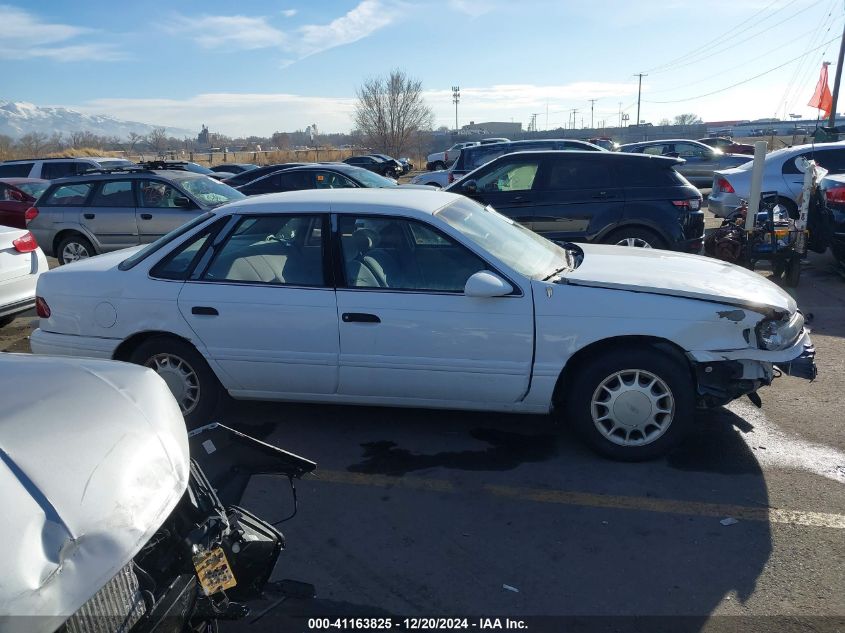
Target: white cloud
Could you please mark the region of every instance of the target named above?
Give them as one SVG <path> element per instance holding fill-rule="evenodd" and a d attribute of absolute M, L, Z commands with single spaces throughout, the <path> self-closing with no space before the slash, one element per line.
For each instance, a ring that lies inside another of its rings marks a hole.
<path fill-rule="evenodd" d="M 205 93 L 182 99 L 158 98 L 130 99 L 126 98 L 100 99 L 69 107 L 91 114 L 106 114 L 124 119 L 198 130 L 200 123 L 206 123 L 212 130 L 232 136 L 269 135 L 276 131 L 292 131 L 316 122 L 322 131 L 349 131 L 352 126 L 351 117 L 355 100 L 354 95 L 335 97 L 309 96 L 286 93 Z M 589 112 L 588 98 L 600 98 L 595 109 L 616 110 L 617 100 L 636 98 L 637 84 L 619 83 L 579 82 L 561 85 L 508 84 L 483 87 L 461 87 L 460 124 L 475 120 L 521 121 L 526 125 L 532 112 L 544 112 L 548 101 L 550 112 L 550 125 L 556 121 L 565 121 L 568 115 L 564 109 L 579 107 L 585 112 Z M 451 101 L 451 90 L 430 90 L 425 92 L 425 97 L 434 110 L 437 123 L 452 126 L 454 122 L 454 107 Z"/>
<path fill-rule="evenodd" d="M 269 17 L 260 17 L 207 15 L 196 17 L 175 15 L 163 28 L 170 33 L 186 33 L 202 47 L 211 49 L 224 45 L 230 49 L 250 50 L 272 48 L 294 55 L 294 59 L 286 58 L 279 64 L 283 69 L 298 60 L 336 47 L 359 41 L 395 21 L 399 14 L 393 3 L 387 3 L 382 0 L 362 0 L 359 4 L 343 15 L 326 24 L 306 24 L 294 30 L 286 31 L 273 26 Z M 288 9 L 280 12 L 282 16 L 290 18 L 297 14 L 297 9 Z"/>
<path fill-rule="evenodd" d="M 0 37 L 0 59 L 19 59 L 44 58 L 67 62 L 87 60 L 100 61 L 112 61 L 125 58 L 125 55 L 110 44 L 89 42 L 83 44 L 70 41 L 83 35 L 89 36 L 93 31 L 87 28 L 64 24 L 44 22 L 37 16 L 19 8 L 0 4 L 0 22 L 3 26 L 3 33 Z"/>
<path fill-rule="evenodd" d="M 466 14 L 474 18 L 492 11 L 494 7 L 492 2 L 484 0 L 448 0 L 448 9 Z"/>
<path fill-rule="evenodd" d="M 172 33 L 188 33 L 203 48 L 214 48 L 223 46 L 245 50 L 282 46 L 288 40 L 284 33 L 270 25 L 265 17 L 250 17 L 237 15 L 235 16 L 203 16 L 196 18 L 181 16 L 176 17 L 173 23 L 167 25 L 166 30 Z"/>
<path fill-rule="evenodd" d="M 97 99 L 81 105 L 69 106 L 74 109 L 90 114 L 106 114 L 122 119 L 144 122 L 151 121 L 168 126 L 199 130 L 200 124 L 205 123 L 214 131 L 233 136 L 261 135 L 268 136 L 275 131 L 289 131 L 301 129 L 316 121 L 322 131 L 341 131 L 350 129 L 354 98 L 314 97 L 284 93 L 205 93 L 182 99 L 154 98 L 142 98 L 138 99 L 116 98 Z"/>
<path fill-rule="evenodd" d="M 325 25 L 305 25 L 298 29 L 298 39 L 293 48 L 303 57 L 339 46 L 355 42 L 368 36 L 393 22 L 397 16 L 396 10 L 377 0 L 364 0 L 354 8 L 342 16 Z"/>

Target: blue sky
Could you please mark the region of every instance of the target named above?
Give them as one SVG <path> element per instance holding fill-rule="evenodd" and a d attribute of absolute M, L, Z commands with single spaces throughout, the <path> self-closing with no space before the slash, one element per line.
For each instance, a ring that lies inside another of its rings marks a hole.
<path fill-rule="evenodd" d="M 0 55 L 4 76 L 0 98 L 46 105 L 56 105 L 138 121 L 194 129 L 205 123 L 213 130 L 232 135 L 265 135 L 316 123 L 321 131 L 348 131 L 355 90 L 362 80 L 398 67 L 421 80 L 438 125 L 455 126 L 450 86 L 461 85 L 459 122 L 499 120 L 527 122 L 534 112 L 540 129 L 568 124 L 575 108 L 575 124 L 590 123 L 590 99 L 595 99 L 594 120 L 617 123 L 620 108 L 636 119 L 636 73 L 644 71 L 642 118 L 653 123 L 689 111 L 709 120 L 750 119 L 795 113 L 815 117 L 816 111 L 807 107 L 823 59 L 835 62 L 845 14 L 842 0 L 601 0 L 582 1 L 444 0 L 338 0 L 286 1 L 148 0 L 132 3 L 95 0 L 0 2 L 0 21 L 4 26 Z"/>

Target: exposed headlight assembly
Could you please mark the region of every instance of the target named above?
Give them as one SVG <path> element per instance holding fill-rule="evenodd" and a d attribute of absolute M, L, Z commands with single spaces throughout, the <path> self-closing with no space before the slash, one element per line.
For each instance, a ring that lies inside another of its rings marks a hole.
<path fill-rule="evenodd" d="M 770 319 L 765 319 L 758 324 L 756 330 L 758 345 L 761 349 L 774 351 L 784 349 L 793 345 L 803 331 L 804 323 L 804 317 L 800 312 L 796 311 L 791 317 L 786 317 L 780 320 Z"/>

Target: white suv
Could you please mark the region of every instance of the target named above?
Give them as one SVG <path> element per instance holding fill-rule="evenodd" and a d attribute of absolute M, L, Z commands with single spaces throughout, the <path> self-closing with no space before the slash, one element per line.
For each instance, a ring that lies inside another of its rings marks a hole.
<path fill-rule="evenodd" d="M 3 161 L 0 165 L 0 178 L 39 178 L 48 180 L 81 174 L 91 169 L 106 169 L 133 165 L 132 161 L 114 157 L 87 157 L 83 158 L 65 157 L 61 158 L 27 159 Z"/>

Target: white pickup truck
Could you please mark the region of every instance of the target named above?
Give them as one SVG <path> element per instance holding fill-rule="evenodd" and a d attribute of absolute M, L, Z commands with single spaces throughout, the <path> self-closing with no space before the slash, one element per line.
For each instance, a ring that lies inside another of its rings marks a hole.
<path fill-rule="evenodd" d="M 460 154 L 461 148 L 479 145 L 480 141 L 471 141 L 469 142 L 462 142 L 456 143 L 445 151 L 429 154 L 427 157 L 426 169 L 430 171 L 444 169 L 453 164 Z"/>

